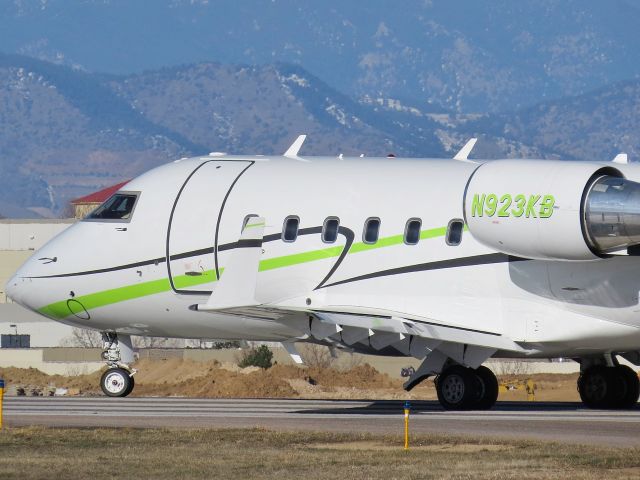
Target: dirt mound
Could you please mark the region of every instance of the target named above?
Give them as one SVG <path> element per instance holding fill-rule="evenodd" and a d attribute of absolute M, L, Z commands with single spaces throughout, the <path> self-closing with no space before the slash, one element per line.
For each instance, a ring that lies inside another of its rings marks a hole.
<path fill-rule="evenodd" d="M 134 367 L 137 371 L 135 376 L 136 384 L 163 384 L 170 383 L 174 384 L 187 381 L 196 378 L 208 375 L 221 368 L 219 361 L 203 362 L 198 362 L 186 359 L 187 360 L 172 358 L 165 360 L 158 360 L 144 359 L 137 362 Z"/>
<path fill-rule="evenodd" d="M 137 371 L 135 376 L 136 386 L 133 396 L 175 396 L 221 398 L 242 397 L 246 398 L 263 397 L 267 398 L 288 397 L 325 397 L 335 395 L 341 398 L 370 396 L 372 391 L 389 390 L 401 391 L 401 382 L 379 372 L 368 364 L 360 365 L 346 371 L 327 368 L 307 368 L 289 365 L 275 365 L 266 371 L 256 367 L 239 368 L 235 365 L 177 359 L 159 360 L 144 359 L 134 364 Z M 74 377 L 46 374 L 36 369 L 0 368 L 0 374 L 12 388 L 11 394 L 15 394 L 17 388 L 24 388 L 28 396 L 34 391 L 45 394 L 55 388 L 77 388 L 84 394 L 100 394 L 99 380 L 102 372 Z"/>
<path fill-rule="evenodd" d="M 234 364 L 211 362 L 199 362 L 174 358 L 166 360 L 143 359 L 134 365 L 138 372 L 135 376 L 136 385 L 133 396 L 173 396 L 219 398 L 277 398 L 281 397 L 354 399 L 359 398 L 396 399 L 436 399 L 433 381 L 425 381 L 409 393 L 402 391 L 402 381 L 381 373 L 369 364 L 362 364 L 347 370 L 277 364 L 266 371 L 256 367 L 240 368 Z M 15 395 L 20 387 L 26 395 L 48 395 L 57 388 L 74 389 L 84 395 L 102 395 L 99 383 L 102 372 L 70 377 L 58 375 L 48 375 L 36 369 L 0 368 L 0 378 L 4 378 L 7 384 L 7 395 Z M 500 393 L 500 400 L 527 400 L 525 382 L 528 377 L 536 384 L 536 400 L 556 401 L 561 400 L 577 401 L 576 382 L 577 374 L 565 375 L 538 374 L 523 376 L 500 377 L 500 381 L 508 385 L 509 389 Z"/>
<path fill-rule="evenodd" d="M 78 389 L 81 393 L 92 394 L 100 392 L 99 382 L 102 372 L 97 372 L 92 374 L 75 376 L 70 377 L 59 375 L 48 375 L 34 368 L 23 369 L 19 368 L 10 367 L 8 368 L 0 368 L 0 378 L 4 378 L 7 388 L 7 394 L 15 394 L 18 389 L 23 389 L 27 395 L 39 394 L 46 395 L 57 388 L 69 388 Z"/>
<path fill-rule="evenodd" d="M 271 369 L 264 370 L 254 367 L 242 369 L 232 365 L 222 365 L 217 362 L 203 363 L 184 360 L 173 359 L 161 362 L 147 360 L 139 362 L 135 367 L 140 371 L 136 376 L 136 384 L 135 395 L 168 395 L 227 398 L 232 397 L 295 397 L 302 393 L 334 391 L 339 388 L 361 389 L 363 390 L 401 388 L 400 382 L 393 380 L 386 374 L 382 374 L 368 364 L 362 365 L 345 372 L 332 369 L 304 368 L 288 365 L 274 365 Z M 307 386 L 315 387 L 310 390 Z"/>
<path fill-rule="evenodd" d="M 142 379 L 137 379 L 134 394 L 138 396 L 146 396 L 150 395 L 167 396 L 203 397 L 216 398 L 248 398 L 263 397 L 268 398 L 291 397 L 297 396 L 297 392 L 291 387 L 287 381 L 281 378 L 273 371 L 262 369 L 245 374 L 241 372 L 234 372 L 218 367 L 210 367 L 205 374 L 176 383 L 168 381 L 143 383 Z M 170 375 L 175 379 L 175 375 Z"/>
<path fill-rule="evenodd" d="M 240 368 L 236 365 L 216 362 L 198 362 L 190 360 L 171 359 L 161 361 L 145 359 L 135 365 L 137 370 L 135 395 L 167 395 L 226 398 L 231 397 L 289 397 L 304 394 L 331 392 L 344 388 L 364 390 L 379 389 L 400 389 L 401 381 L 394 380 L 367 364 L 361 365 L 347 371 L 340 371 L 328 368 L 307 368 L 290 365 L 276 365 L 266 370 L 255 367 Z"/>
<path fill-rule="evenodd" d="M 401 381 L 392 379 L 386 374 L 381 373 L 368 364 L 363 364 L 346 371 L 338 370 L 330 368 L 320 368 L 316 367 L 306 368 L 284 365 L 276 365 L 269 370 L 279 377 L 292 380 L 305 380 L 310 384 L 330 388 L 346 387 L 360 389 L 401 388 Z"/>

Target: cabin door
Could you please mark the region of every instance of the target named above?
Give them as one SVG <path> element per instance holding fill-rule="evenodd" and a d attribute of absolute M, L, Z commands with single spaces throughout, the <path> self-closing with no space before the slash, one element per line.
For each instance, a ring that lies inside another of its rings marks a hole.
<path fill-rule="evenodd" d="M 228 197 L 236 182 L 244 172 L 253 164 L 249 161 L 210 160 L 202 164 L 192 172 L 175 199 L 167 234 L 167 263 L 169 280 L 174 291 L 181 294 L 210 294 L 217 279 L 216 264 L 216 242 L 221 215 Z"/>

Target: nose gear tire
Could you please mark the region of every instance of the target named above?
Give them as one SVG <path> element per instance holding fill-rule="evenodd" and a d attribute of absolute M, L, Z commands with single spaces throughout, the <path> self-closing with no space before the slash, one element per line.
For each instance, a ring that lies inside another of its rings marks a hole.
<path fill-rule="evenodd" d="M 104 372 L 101 378 L 101 387 L 104 394 L 110 397 L 125 397 L 130 394 L 134 387 L 134 380 L 129 371 L 122 368 L 111 368 Z"/>

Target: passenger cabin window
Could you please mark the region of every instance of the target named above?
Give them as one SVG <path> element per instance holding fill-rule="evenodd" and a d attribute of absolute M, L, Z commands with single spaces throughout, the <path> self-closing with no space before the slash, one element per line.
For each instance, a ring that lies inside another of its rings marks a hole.
<path fill-rule="evenodd" d="M 408 220 L 405 229 L 404 240 L 405 244 L 410 245 L 415 245 L 420 241 L 421 220 L 417 218 L 413 218 Z"/>
<path fill-rule="evenodd" d="M 325 243 L 334 243 L 337 239 L 338 235 L 339 223 L 339 219 L 336 217 L 328 217 L 324 222 L 322 232 L 322 241 Z"/>
<path fill-rule="evenodd" d="M 299 222 L 299 217 L 295 216 L 290 216 L 285 219 L 283 226 L 282 236 L 282 240 L 286 242 L 294 242 L 297 238 L 298 234 Z"/>
<path fill-rule="evenodd" d="M 460 244 L 461 242 L 464 225 L 463 221 L 459 219 L 454 219 L 449 222 L 447 229 L 445 240 L 447 245 L 456 246 Z"/>
<path fill-rule="evenodd" d="M 379 230 L 381 222 L 379 218 L 368 218 L 365 223 L 363 233 L 363 242 L 366 244 L 373 244 L 377 242 L 379 235 Z"/>
<path fill-rule="evenodd" d="M 130 221 L 139 195 L 139 193 L 116 193 L 86 217 L 85 220 L 103 220 Z"/>

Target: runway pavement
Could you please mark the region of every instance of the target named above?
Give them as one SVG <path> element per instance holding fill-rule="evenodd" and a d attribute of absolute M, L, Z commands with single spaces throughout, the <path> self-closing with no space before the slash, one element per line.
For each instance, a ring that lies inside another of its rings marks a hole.
<path fill-rule="evenodd" d="M 103 426 L 108 427 L 189 427 L 239 428 L 257 427 L 281 430 L 306 430 L 384 433 L 401 433 L 403 428 L 403 401 L 358 401 L 279 399 L 198 399 L 176 398 L 129 398 L 5 397 L 4 419 L 8 426 L 41 425 L 67 427 Z M 411 433 L 445 433 L 466 435 L 528 438 L 590 444 L 640 447 L 640 409 L 625 411 L 601 411 L 584 409 L 579 403 L 515 402 L 500 402 L 490 411 L 451 412 L 443 410 L 437 402 L 412 402 Z"/>

